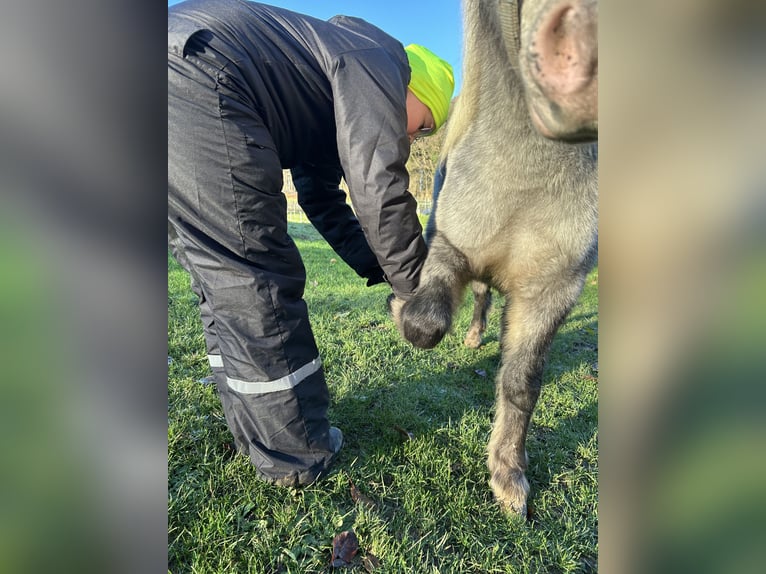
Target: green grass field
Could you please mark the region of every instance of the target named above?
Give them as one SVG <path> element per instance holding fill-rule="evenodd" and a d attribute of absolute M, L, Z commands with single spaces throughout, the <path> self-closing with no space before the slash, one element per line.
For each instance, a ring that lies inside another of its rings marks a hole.
<path fill-rule="evenodd" d="M 486 451 L 494 408 L 494 382 L 500 355 L 498 339 L 501 299 L 496 295 L 483 347 L 475 351 L 461 345 L 470 317 L 469 295 L 455 322 L 455 329 L 432 351 L 417 350 L 401 339 L 386 314 L 385 300 L 390 291 L 384 284 L 369 288 L 335 254 L 308 223 L 289 224 L 304 259 L 308 276 L 305 294 L 331 394 L 330 421 L 344 431 L 345 444 L 330 476 L 303 490 L 284 489 L 259 482 L 246 457 L 233 452 L 214 386 L 199 383 L 209 372 L 199 316 L 187 274 L 168 256 L 168 391 L 168 520 L 169 571 L 203 573 L 329 572 L 333 537 L 352 528 L 360 540 L 355 571 L 418 573 L 532 573 L 595 572 L 597 568 L 598 402 L 598 271 L 591 272 L 580 300 L 555 339 L 545 372 L 545 384 L 530 427 L 528 442 L 531 519 L 527 522 L 503 515 L 489 490 Z M 352 483 L 363 496 L 352 496 Z M 413 434 L 410 441 L 399 428 Z"/>

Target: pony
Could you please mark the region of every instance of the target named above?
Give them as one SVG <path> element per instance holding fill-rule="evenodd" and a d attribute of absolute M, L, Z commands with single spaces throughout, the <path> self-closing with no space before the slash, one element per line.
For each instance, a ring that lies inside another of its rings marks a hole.
<path fill-rule="evenodd" d="M 496 380 L 496 407 L 488 451 L 490 487 L 504 510 L 526 517 L 529 486 L 525 473 L 528 463 L 525 445 L 528 427 L 541 390 L 544 366 L 553 338 L 581 294 L 586 276 L 597 260 L 597 127 L 591 90 L 597 75 L 590 19 L 595 18 L 592 0 L 527 0 L 522 4 L 506 0 L 464 0 L 464 82 L 448 123 L 441 159 L 445 172 L 428 240 L 429 250 L 415 295 L 406 301 L 390 296 L 389 309 L 400 334 L 417 348 L 433 348 L 448 331 L 467 284 L 490 286 L 504 295 L 501 335 L 501 363 Z M 476 305 L 486 313 L 486 302 Z M 551 79 L 553 72 L 566 77 Z"/>

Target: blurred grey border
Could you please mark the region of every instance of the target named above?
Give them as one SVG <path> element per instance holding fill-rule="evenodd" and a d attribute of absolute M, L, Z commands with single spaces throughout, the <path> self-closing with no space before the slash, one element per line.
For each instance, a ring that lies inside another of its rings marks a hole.
<path fill-rule="evenodd" d="M 766 561 L 766 450 L 766 178 L 766 12 L 764 3 L 710 0 L 653 2 L 612 1 L 600 3 L 600 293 L 599 482 L 600 568 L 605 572 L 653 572 L 738 573 L 761 572 Z"/>
<path fill-rule="evenodd" d="M 671 2 L 617 0 L 600 5 L 600 430 L 600 567 L 603 572 L 760 572 L 766 560 L 766 470 L 765 427 L 766 162 L 763 139 L 766 122 L 766 30 L 763 3 L 700 0 Z M 166 572 L 166 430 L 167 420 L 165 190 L 165 6 L 124 3 L 30 1 L 4 6 L 0 34 L 4 76 L 0 86 L 0 175 L 0 320 L 4 373 L 0 411 L 3 497 L 0 501 L 0 532 L 9 551 L 0 555 L 0 572 Z"/>
<path fill-rule="evenodd" d="M 4 551 L 0 553 L 0 572 L 167 572 L 167 510 L 166 213 L 165 42 L 166 6 L 139 2 L 51 1 L 27 0 L 4 4 L 0 21 L 0 53 L 4 54 L 0 90 L 0 323 L 2 330 L 1 476 L 0 527 Z"/>

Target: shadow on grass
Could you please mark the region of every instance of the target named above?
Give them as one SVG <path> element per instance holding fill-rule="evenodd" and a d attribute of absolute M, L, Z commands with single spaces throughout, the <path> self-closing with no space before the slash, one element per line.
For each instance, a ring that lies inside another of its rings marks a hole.
<path fill-rule="evenodd" d="M 394 457 L 393 463 L 406 463 L 405 452 L 402 447 L 407 438 L 403 431 L 410 431 L 416 439 L 431 440 L 446 427 L 470 414 L 484 421 L 482 451 L 474 454 L 482 459 L 482 476 L 475 476 L 476 483 L 486 485 L 490 477 L 485 467 L 486 448 L 494 412 L 496 378 L 500 364 L 497 329 L 486 334 L 481 350 L 462 348 L 462 333 L 458 329 L 450 341 L 444 341 L 437 346 L 441 353 L 455 351 L 455 363 L 434 351 L 420 351 L 401 343 L 400 358 L 412 362 L 412 369 L 420 371 L 414 380 L 398 380 L 386 385 L 360 381 L 362 398 L 351 392 L 335 399 L 331 408 L 332 420 L 343 428 L 347 442 L 338 461 L 339 468 L 347 469 L 352 460 L 382 457 Z M 592 366 L 597 359 L 596 321 L 594 313 L 577 317 L 579 328 L 569 332 L 560 331 L 554 340 L 545 370 L 541 399 L 532 418 L 527 443 L 530 466 L 527 474 L 532 486 L 531 501 L 534 505 L 535 494 L 555 481 L 556 477 L 583 464 L 577 450 L 596 436 L 598 404 L 596 396 L 574 400 L 577 409 L 572 413 L 573 402 L 567 398 L 562 412 L 549 412 L 542 423 L 540 409 L 559 409 L 558 399 L 551 400 L 552 406 L 545 405 L 547 395 L 557 395 L 560 385 L 568 395 L 576 394 L 583 369 L 593 385 Z M 353 301 L 353 307 L 377 303 L 373 296 Z M 434 353 L 433 360 L 423 360 L 428 353 Z M 585 317 L 592 319 L 583 324 Z"/>

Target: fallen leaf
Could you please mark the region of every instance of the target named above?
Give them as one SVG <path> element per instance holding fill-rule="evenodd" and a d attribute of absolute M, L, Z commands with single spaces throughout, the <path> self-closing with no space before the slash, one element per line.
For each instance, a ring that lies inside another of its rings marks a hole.
<path fill-rule="evenodd" d="M 330 264 L 334 264 L 338 261 L 334 258 L 331 258 L 330 260 Z"/>
<path fill-rule="evenodd" d="M 406 430 L 398 425 L 393 425 L 393 428 L 399 432 L 401 434 L 408 440 L 414 440 L 414 435 L 410 432 Z"/>
<path fill-rule="evenodd" d="M 381 566 L 380 560 L 374 555 L 369 553 L 363 557 L 362 562 L 364 567 L 367 572 L 373 572 L 377 568 Z"/>
<path fill-rule="evenodd" d="M 348 530 L 336 535 L 333 541 L 332 564 L 333 568 L 339 568 L 349 566 L 354 556 L 358 550 L 358 540 L 353 530 Z"/>
<path fill-rule="evenodd" d="M 352 500 L 355 504 L 359 503 L 370 508 L 374 507 L 375 505 L 374 501 L 370 498 L 363 494 L 353 482 L 349 479 Z"/>

